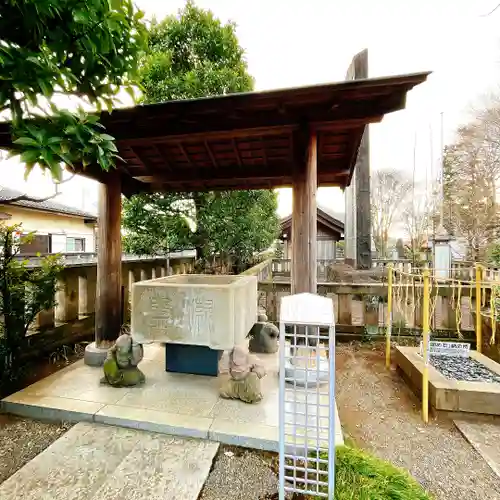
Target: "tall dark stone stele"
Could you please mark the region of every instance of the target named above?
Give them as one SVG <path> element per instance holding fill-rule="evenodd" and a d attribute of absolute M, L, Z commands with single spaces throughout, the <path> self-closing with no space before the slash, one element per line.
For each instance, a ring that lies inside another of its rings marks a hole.
<path fill-rule="evenodd" d="M 372 264 L 371 259 L 371 224 L 370 201 L 370 169 L 369 146 L 369 133 L 368 126 L 366 126 L 359 148 L 354 173 L 350 185 L 346 189 L 345 247 L 346 262 L 354 266 L 358 269 L 370 269 Z M 368 79 L 368 50 L 366 49 L 355 55 L 347 71 L 346 80 Z"/>

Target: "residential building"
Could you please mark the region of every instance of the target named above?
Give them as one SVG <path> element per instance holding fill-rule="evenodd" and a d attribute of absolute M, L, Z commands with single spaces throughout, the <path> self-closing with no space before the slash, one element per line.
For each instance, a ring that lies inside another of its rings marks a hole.
<path fill-rule="evenodd" d="M 22 224 L 22 234 L 35 233 L 33 240 L 29 243 L 22 244 L 20 248 L 20 254 L 73 253 L 96 252 L 96 236 L 97 216 L 59 203 L 51 199 L 43 201 L 22 200 L 14 201 L 24 193 L 5 187 L 0 187 L 0 220 L 9 224 Z"/>

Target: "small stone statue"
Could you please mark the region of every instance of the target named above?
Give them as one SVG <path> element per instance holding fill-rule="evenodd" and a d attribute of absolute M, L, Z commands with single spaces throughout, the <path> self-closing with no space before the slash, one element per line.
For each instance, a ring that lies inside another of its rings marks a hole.
<path fill-rule="evenodd" d="M 129 333 L 124 333 L 119 336 L 114 345 L 109 350 L 103 368 L 105 376 L 101 379 L 101 383 L 106 383 L 115 387 L 126 387 L 138 385 L 144 383 L 145 379 L 145 375 L 136 367 L 143 358 L 143 346 L 135 342 Z"/>
<path fill-rule="evenodd" d="M 232 351 L 224 354 L 220 362 L 219 371 L 221 377 L 220 396 L 227 399 L 239 399 L 244 402 L 249 403 L 257 403 L 261 401 L 263 397 L 261 390 L 261 386 L 260 379 L 266 375 L 265 368 L 260 364 L 258 359 L 249 353 L 247 348 L 243 346 L 236 346 Z"/>
<path fill-rule="evenodd" d="M 252 353 L 276 353 L 278 350 L 278 346 L 279 330 L 274 324 L 270 323 L 266 321 L 257 321 L 249 332 L 250 341 L 249 342 L 249 348 Z"/>
<path fill-rule="evenodd" d="M 257 321 L 260 322 L 266 322 L 268 321 L 268 317 L 265 310 L 261 309 L 259 309 L 258 313 L 258 317 Z"/>

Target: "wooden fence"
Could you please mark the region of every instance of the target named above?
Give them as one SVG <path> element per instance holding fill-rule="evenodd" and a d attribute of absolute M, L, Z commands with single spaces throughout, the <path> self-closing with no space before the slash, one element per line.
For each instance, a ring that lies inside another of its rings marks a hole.
<path fill-rule="evenodd" d="M 372 259 L 372 268 L 377 269 L 387 269 L 390 264 L 394 269 L 408 273 L 421 273 L 425 267 L 432 269 L 432 262 L 430 261 L 415 263 L 408 259 Z M 450 272 L 450 277 L 459 280 L 475 280 L 475 262 L 453 260 Z M 329 282 L 334 281 L 335 276 L 330 272 L 331 265 L 344 263 L 344 259 L 337 259 L 335 260 L 317 260 L 317 270 L 318 282 Z M 274 259 L 272 265 L 272 273 L 275 278 L 289 279 L 291 275 L 291 259 Z M 483 279 L 486 281 L 497 282 L 500 286 L 500 268 L 489 267 L 483 264 Z"/>
<path fill-rule="evenodd" d="M 374 335 L 383 334 L 387 323 L 387 283 L 319 283 L 318 294 L 333 298 L 335 310 L 336 330 L 338 334 Z M 462 287 L 460 295 L 449 285 L 437 286 L 433 290 L 433 307 L 431 321 L 432 328 L 438 338 L 451 338 L 462 337 L 474 340 L 474 324 L 473 313 L 475 306 L 475 291 L 469 287 Z M 411 336 L 419 335 L 422 325 L 422 289 L 415 285 L 409 288 L 405 285 L 394 285 L 393 335 Z M 290 294 L 290 283 L 278 282 L 259 282 L 259 306 L 266 310 L 268 316 L 271 321 L 279 321 L 280 298 Z"/>
<path fill-rule="evenodd" d="M 97 267 L 95 262 L 82 262 L 76 264 L 68 265 L 64 267 L 59 279 L 56 295 L 57 305 L 52 309 L 43 311 L 38 314 L 25 339 L 23 347 L 24 357 L 30 357 L 45 353 L 50 353 L 62 345 L 71 345 L 86 340 L 90 340 L 94 334 L 94 318 L 97 282 Z M 130 316 L 130 309 L 129 292 L 134 282 L 165 276 L 167 272 L 167 261 L 165 256 L 156 258 L 129 258 L 122 260 L 122 308 L 124 321 L 128 321 Z M 174 254 L 169 257 L 170 274 L 190 273 L 194 266 L 194 259 L 190 257 L 179 257 Z"/>
<path fill-rule="evenodd" d="M 44 353 L 50 353 L 62 345 L 70 345 L 87 340 L 91 340 L 94 334 L 94 319 L 97 285 L 97 268 L 95 259 L 80 258 L 76 263 L 66 264 L 60 276 L 56 298 L 57 306 L 38 314 L 25 340 L 23 348 L 25 357 L 32 357 Z M 133 283 L 140 281 L 167 276 L 167 257 L 143 258 L 128 256 L 122 259 L 122 308 L 124 322 L 128 322 L 130 317 L 130 293 Z M 194 271 L 194 257 L 185 252 L 170 254 L 168 261 L 169 265 L 169 275 L 176 274 L 190 273 Z M 266 282 L 271 280 L 272 259 L 269 258 L 242 273 L 257 276 L 260 282 Z M 40 261 L 34 260 L 29 264 L 35 268 Z"/>

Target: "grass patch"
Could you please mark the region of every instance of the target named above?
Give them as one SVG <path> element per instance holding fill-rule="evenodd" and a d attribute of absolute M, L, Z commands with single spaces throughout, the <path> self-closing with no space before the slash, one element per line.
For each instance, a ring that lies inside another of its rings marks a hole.
<path fill-rule="evenodd" d="M 433 500 L 433 497 L 429 494 L 404 470 L 396 467 L 387 461 L 381 460 L 360 449 L 347 446 L 341 446 L 336 448 L 336 469 L 335 500 Z M 327 453 L 320 453 L 322 459 L 328 459 Z M 322 468 L 327 469 L 327 464 L 321 464 Z"/>

